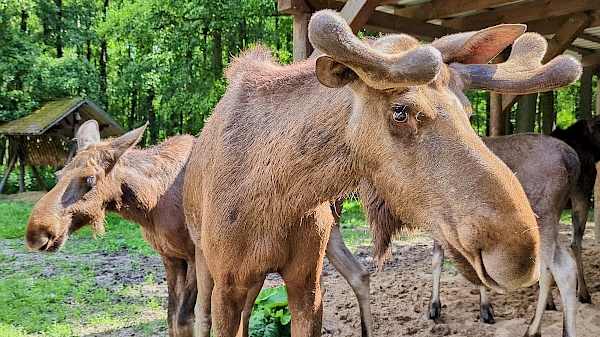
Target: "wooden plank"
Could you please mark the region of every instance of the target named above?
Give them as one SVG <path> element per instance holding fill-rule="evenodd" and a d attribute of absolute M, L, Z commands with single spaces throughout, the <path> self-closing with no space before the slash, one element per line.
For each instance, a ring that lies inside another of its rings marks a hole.
<path fill-rule="evenodd" d="M 525 22 L 528 27 L 528 31 L 537 32 L 543 35 L 553 34 L 561 28 L 569 19 L 571 15 L 562 16 L 531 21 Z M 596 10 L 589 14 L 594 17 L 594 21 L 591 22 L 588 28 L 600 26 L 600 14 Z"/>
<path fill-rule="evenodd" d="M 597 0 L 564 0 L 560 1 L 542 0 L 535 0 L 535 1 L 522 5 L 507 6 L 491 11 L 474 15 L 443 21 L 441 25 L 461 30 L 475 30 L 502 23 L 520 23 L 571 14 L 581 12 L 600 9 L 600 2 Z"/>
<path fill-rule="evenodd" d="M 308 58 L 311 55 L 313 48 L 309 41 L 308 36 L 308 25 L 311 14 L 309 13 L 298 13 L 293 15 L 293 57 L 294 61 L 297 61 Z"/>
<path fill-rule="evenodd" d="M 346 20 L 350 26 L 354 34 L 357 34 L 363 27 L 380 2 L 380 0 L 349 0 L 344 6 L 340 13 L 342 17 Z"/>
<path fill-rule="evenodd" d="M 594 19 L 593 17 L 584 13 L 575 13 L 571 18 L 564 23 L 556 33 L 554 37 L 548 42 L 548 49 L 546 54 L 543 59 L 542 63 L 545 63 L 564 52 L 584 29 L 585 30 Z M 507 112 L 514 104 L 518 100 L 520 96 L 512 95 L 504 95 L 503 100 L 503 112 Z"/>
<path fill-rule="evenodd" d="M 461 0 L 457 1 L 439 0 L 434 0 L 432 1 L 414 5 L 410 5 L 394 11 L 394 15 L 425 21 L 450 17 L 454 15 L 470 11 L 483 9 L 496 6 L 500 4 L 506 3 L 506 0 Z"/>
<path fill-rule="evenodd" d="M 311 9 L 309 5 L 303 0 L 278 0 L 278 10 L 280 13 L 287 14 L 310 13 Z"/>

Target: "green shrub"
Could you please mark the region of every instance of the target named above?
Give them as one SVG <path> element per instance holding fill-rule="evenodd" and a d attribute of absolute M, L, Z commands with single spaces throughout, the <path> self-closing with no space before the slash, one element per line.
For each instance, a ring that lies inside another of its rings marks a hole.
<path fill-rule="evenodd" d="M 250 337 L 285 337 L 291 335 L 290 325 L 291 317 L 287 304 L 288 304 L 287 294 L 285 285 L 277 288 L 266 288 L 262 290 L 256 299 L 249 325 L 249 333 Z"/>

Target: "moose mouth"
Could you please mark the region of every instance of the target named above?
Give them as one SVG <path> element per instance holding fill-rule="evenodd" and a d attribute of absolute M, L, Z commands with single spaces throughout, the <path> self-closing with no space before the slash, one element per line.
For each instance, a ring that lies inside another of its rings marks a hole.
<path fill-rule="evenodd" d="M 488 273 L 487 271 L 483 260 L 482 249 L 479 249 L 478 252 L 478 261 L 477 261 L 480 267 L 480 271 L 481 273 L 480 278 L 485 285 L 499 293 L 505 293 L 506 291 L 503 287 L 498 284 Z"/>
<path fill-rule="evenodd" d="M 38 251 L 43 252 L 49 252 L 51 253 L 59 251 L 64 245 L 68 237 L 68 231 L 63 232 L 60 236 L 58 236 L 52 240 L 52 238 L 48 240 L 45 244 L 38 248 Z"/>

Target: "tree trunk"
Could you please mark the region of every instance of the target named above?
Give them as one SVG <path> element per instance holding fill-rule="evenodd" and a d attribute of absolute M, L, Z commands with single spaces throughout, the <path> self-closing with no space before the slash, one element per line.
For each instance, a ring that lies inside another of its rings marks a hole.
<path fill-rule="evenodd" d="M 29 16 L 26 10 L 24 8 L 21 12 L 21 19 L 20 28 L 22 32 L 27 32 L 27 28 L 28 18 Z"/>
<path fill-rule="evenodd" d="M 150 87 L 148 90 L 147 103 L 149 128 L 150 140 L 150 144 L 153 145 L 157 144 L 158 140 L 158 128 L 155 110 L 154 109 L 153 102 L 155 98 L 155 95 L 153 87 Z"/>
<path fill-rule="evenodd" d="M 100 51 L 99 70 L 101 79 L 100 84 L 101 95 L 103 102 L 102 102 L 108 110 L 107 87 L 107 41 L 103 36 L 101 40 Z M 105 0 L 104 3 L 103 12 L 104 16 L 104 20 L 106 20 L 107 9 L 109 5 L 109 0 Z"/>
<path fill-rule="evenodd" d="M 223 62 L 222 53 L 223 55 L 222 44 L 222 38 L 220 30 L 212 30 L 213 46 L 213 69 L 215 74 L 219 77 L 222 75 Z"/>
<path fill-rule="evenodd" d="M 63 55 L 63 51 L 62 30 L 62 0 L 56 0 L 56 5 L 58 10 L 57 15 L 58 15 L 57 19 L 56 32 L 56 44 L 57 58 L 61 58 Z"/>
<path fill-rule="evenodd" d="M 541 133 L 546 135 L 550 135 L 554 127 L 556 117 L 556 113 L 554 109 L 554 91 L 548 91 L 540 94 L 540 103 L 541 125 Z"/>
<path fill-rule="evenodd" d="M 515 133 L 534 132 L 535 123 L 537 99 L 537 94 L 528 94 L 530 95 L 525 95 L 520 99 L 516 115 Z"/>

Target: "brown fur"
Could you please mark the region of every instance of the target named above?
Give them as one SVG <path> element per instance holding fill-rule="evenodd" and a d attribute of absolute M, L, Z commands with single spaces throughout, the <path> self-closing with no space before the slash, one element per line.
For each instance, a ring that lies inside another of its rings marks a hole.
<path fill-rule="evenodd" d="M 437 74 L 430 72 L 436 53 L 429 47 L 412 46 L 411 55 L 429 55 L 422 60 L 411 58 L 414 73 L 423 65 L 430 82 L 423 85 L 400 85 L 383 91 L 368 85 L 378 74 L 368 61 L 373 55 L 361 54 L 364 44 L 345 41 L 356 37 L 337 34 L 348 29 L 337 27 L 331 37 L 312 23 L 324 20 L 333 25 L 346 25 L 342 20 L 326 20 L 337 13 L 323 11 L 313 15 L 308 29 L 312 44 L 323 35 L 329 42 L 318 46 L 339 43 L 352 46 L 354 59 L 346 62 L 334 46 L 328 56 L 280 67 L 261 48 L 234 60 L 228 69 L 229 87 L 205 126 L 191 156 L 184 183 L 184 207 L 191 236 L 205 258 L 196 263 L 198 275 L 211 274 L 214 279 L 214 290 L 201 289 L 199 303 L 206 305 L 210 293 L 215 336 L 233 336 L 237 331 L 248 292 L 254 290 L 268 272 L 279 272 L 287 284 L 293 336 L 320 336 L 321 297 L 319 280 L 326 243 L 333 220 L 328 203 L 355 189 L 362 178 L 371 181 L 395 214 L 410 224 L 424 224 L 441 243 L 464 261 L 458 268 L 473 279 L 502 291 L 533 283 L 539 274 L 539 237 L 535 219 L 522 188 L 512 173 L 483 143 L 471 128 L 468 119 L 469 106 L 464 92 L 471 82 L 462 72 L 442 64 L 436 66 Z M 567 61 L 564 70 L 575 72 L 563 85 L 570 83 L 580 69 Z M 400 122 L 394 120 L 397 107 L 406 109 L 408 116 Z M 536 76 L 550 76 L 544 67 L 536 65 Z M 197 322 L 198 331 L 209 326 L 207 318 Z M 521 86 L 517 70 L 511 79 L 515 87 Z M 393 82 L 403 75 L 394 73 Z M 396 63 L 387 70 L 394 72 Z"/>
<path fill-rule="evenodd" d="M 65 243 L 69 234 L 87 224 L 103 233 L 104 211 L 116 212 L 127 219 L 140 225 L 145 239 L 161 256 L 165 267 L 169 292 L 168 319 L 170 336 L 193 336 L 194 309 L 197 293 L 197 285 L 194 265 L 195 257 L 195 248 L 186 229 L 182 205 L 183 175 L 195 137 L 181 136 L 170 138 L 161 144 L 146 150 L 133 148 L 146 127 L 142 127 L 119 138 L 98 142 L 82 142 L 83 146 L 69 164 L 58 173 L 59 180 L 56 186 L 37 203 L 31 213 L 26 230 L 26 242 L 29 249 L 43 251 L 58 251 Z M 84 123 L 77 136 L 82 139 L 99 139 L 97 124 L 93 121 Z M 88 184 L 88 177 L 94 177 L 95 183 Z M 86 133 L 98 133 L 95 137 L 86 137 Z"/>

